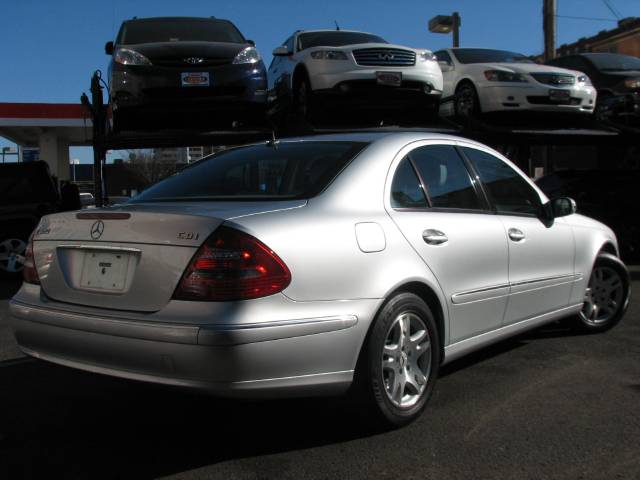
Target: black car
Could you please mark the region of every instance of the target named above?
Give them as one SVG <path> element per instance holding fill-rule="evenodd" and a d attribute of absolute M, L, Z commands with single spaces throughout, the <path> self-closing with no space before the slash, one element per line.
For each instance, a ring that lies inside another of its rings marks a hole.
<path fill-rule="evenodd" d="M 114 130 L 129 129 L 144 129 L 144 123 L 166 114 L 165 120 L 174 120 L 182 124 L 195 116 L 223 124 L 261 120 L 265 112 L 267 83 L 265 66 L 253 41 L 246 39 L 231 21 L 212 18 L 186 17 L 156 17 L 130 20 L 123 22 L 115 41 L 105 44 L 105 52 L 112 57 L 109 68 L 110 86 L 110 102 L 113 112 Z"/>
<path fill-rule="evenodd" d="M 16 276 L 21 272 L 23 266 L 20 257 L 24 254 L 28 238 L 31 233 L 43 215 L 58 211 L 60 200 L 54 179 L 50 175 L 48 165 L 43 161 L 36 162 L 0 164 L 0 278 Z"/>
<path fill-rule="evenodd" d="M 627 262 L 637 262 L 640 258 L 640 196 L 638 188 L 640 184 L 640 171 L 634 170 L 572 170 L 558 171 L 547 175 L 537 180 L 537 184 L 549 198 L 554 198 L 566 196 L 576 200 L 578 212 L 603 222 L 615 232 L 618 239 L 622 258 Z"/>
<path fill-rule="evenodd" d="M 640 59 L 633 56 L 610 53 L 582 53 L 556 58 L 547 62 L 550 65 L 581 71 L 589 77 L 598 92 L 598 100 L 603 100 L 608 97 L 633 93 L 640 93 Z"/>

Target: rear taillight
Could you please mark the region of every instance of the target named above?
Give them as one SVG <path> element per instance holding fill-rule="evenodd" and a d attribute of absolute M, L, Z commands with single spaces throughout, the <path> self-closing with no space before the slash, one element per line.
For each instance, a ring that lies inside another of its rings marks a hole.
<path fill-rule="evenodd" d="M 25 283 L 27 283 L 39 285 L 40 283 L 39 277 L 36 268 L 34 259 L 33 248 L 33 241 L 30 239 L 26 248 L 24 261 L 23 268 L 23 279 Z"/>
<path fill-rule="evenodd" d="M 173 297 L 178 300 L 219 301 L 244 300 L 267 296 L 280 292 L 288 286 L 291 280 L 290 271 L 281 259 L 265 245 L 253 236 L 232 228 L 221 226 L 211 235 L 199 249 L 185 271 Z"/>

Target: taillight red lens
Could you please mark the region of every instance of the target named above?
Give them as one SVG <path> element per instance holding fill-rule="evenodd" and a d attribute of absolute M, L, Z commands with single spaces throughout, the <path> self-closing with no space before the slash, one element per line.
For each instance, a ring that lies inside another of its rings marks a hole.
<path fill-rule="evenodd" d="M 187 268 L 172 298 L 181 300 L 216 301 L 244 300 L 267 296 L 280 292 L 288 286 L 291 280 L 290 271 L 281 259 L 265 245 L 253 236 L 226 226 L 221 226 L 211 235 L 199 249 Z"/>
<path fill-rule="evenodd" d="M 35 284 L 39 285 L 40 283 L 39 277 L 36 268 L 34 259 L 33 248 L 33 243 L 30 239 L 25 252 L 25 258 L 23 268 L 23 279 L 25 283 Z"/>

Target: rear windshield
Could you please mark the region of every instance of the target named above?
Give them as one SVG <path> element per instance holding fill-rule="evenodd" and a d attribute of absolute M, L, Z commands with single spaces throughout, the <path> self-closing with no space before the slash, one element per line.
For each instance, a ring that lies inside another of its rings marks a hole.
<path fill-rule="evenodd" d="M 347 142 L 294 142 L 271 145 L 258 145 L 228 150 L 206 158 L 151 187 L 133 199 L 132 203 L 145 202 L 222 200 L 277 200 L 310 198 L 321 192 L 338 174 L 366 145 L 365 143 Z"/>
<path fill-rule="evenodd" d="M 385 40 L 378 36 L 366 33 L 356 32 L 350 32 L 333 31 L 329 32 L 310 32 L 300 34 L 298 38 L 299 46 L 299 50 L 303 50 L 309 48 L 323 46 L 331 46 L 335 47 L 366 43 L 389 43 Z"/>
<path fill-rule="evenodd" d="M 190 41 L 200 41 L 230 43 L 245 43 L 245 39 L 233 24 L 227 21 L 218 20 L 176 19 L 160 19 L 156 20 L 150 20 L 127 22 L 122 27 L 117 44 L 124 45 L 147 43 Z"/>
<path fill-rule="evenodd" d="M 482 63 L 535 63 L 527 57 L 518 53 L 507 51 L 487 49 L 455 49 L 453 52 L 458 61 L 463 64 Z"/>

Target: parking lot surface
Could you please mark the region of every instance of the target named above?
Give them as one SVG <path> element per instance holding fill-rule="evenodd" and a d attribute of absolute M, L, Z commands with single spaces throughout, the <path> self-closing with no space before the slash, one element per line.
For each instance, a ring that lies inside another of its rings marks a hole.
<path fill-rule="evenodd" d="M 37 478 L 173 478 L 178 479 L 235 478 L 264 479 L 346 478 L 431 479 L 479 478 L 640 479 L 640 268 L 634 267 L 632 302 L 620 326 L 603 335 L 578 335 L 561 324 L 553 324 L 496 345 L 444 367 L 425 414 L 408 427 L 394 431 L 377 431 L 359 408 L 336 399 L 306 399 L 264 402 L 233 401 L 84 373 L 22 357 L 6 324 L 7 301 L 18 286 L 0 282 L 0 479 Z"/>

